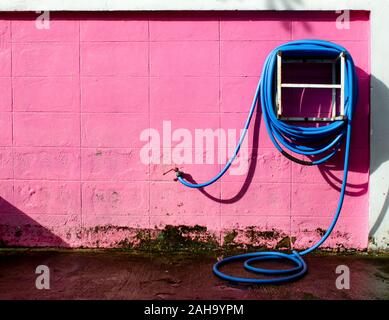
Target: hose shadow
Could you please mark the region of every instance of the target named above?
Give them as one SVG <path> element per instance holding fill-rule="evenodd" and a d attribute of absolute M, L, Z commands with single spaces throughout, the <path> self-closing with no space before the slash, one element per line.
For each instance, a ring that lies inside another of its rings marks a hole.
<path fill-rule="evenodd" d="M 258 101 L 257 103 L 256 110 L 254 115 L 255 119 L 252 128 L 253 132 L 252 135 L 253 143 L 252 148 L 252 152 L 249 159 L 249 165 L 246 177 L 242 185 L 240 190 L 232 197 L 227 199 L 223 199 L 212 195 L 204 188 L 196 189 L 208 198 L 216 202 L 226 204 L 231 204 L 236 202 L 243 198 L 243 197 L 247 192 L 252 181 L 256 170 L 258 153 L 259 139 L 260 126 L 261 118 L 261 109 Z M 184 173 L 183 178 L 192 183 L 198 183 L 190 174 Z M 246 139 L 249 137 L 247 135 Z"/>
<path fill-rule="evenodd" d="M 319 166 L 319 171 L 321 175 L 328 184 L 334 189 L 339 192 L 341 191 L 342 178 L 337 177 L 333 171 L 339 170 L 339 167 L 337 164 L 335 166 L 329 165 L 325 165 Z M 353 197 L 358 197 L 363 195 L 367 193 L 368 189 L 368 181 L 360 183 L 351 183 L 347 182 L 346 188 L 345 195 Z M 340 170 L 343 170 L 343 166 L 342 168 Z"/>
<path fill-rule="evenodd" d="M 371 152 L 370 167 L 371 175 L 374 176 L 375 191 L 374 198 L 370 197 L 371 201 L 376 201 L 376 203 L 370 205 L 377 206 L 377 203 L 382 203 L 381 208 L 376 215 L 373 210 L 370 220 L 371 222 L 369 236 L 373 243 L 375 242 L 374 238 L 379 230 L 384 225 L 389 223 L 389 185 L 387 175 L 386 176 L 377 176 L 379 170 L 382 175 L 382 167 L 389 162 L 389 128 L 388 124 L 389 118 L 389 110 L 388 106 L 385 102 L 389 101 L 389 88 L 379 79 L 372 75 L 371 79 L 371 83 L 374 90 L 374 96 L 375 102 L 372 103 L 371 121 L 372 127 L 372 134 L 371 139 L 373 142 L 371 145 Z M 382 231 L 381 235 L 385 234 L 385 230 Z M 388 240 L 386 240 L 386 245 L 388 245 Z M 385 247 L 384 242 L 381 247 Z M 386 238 L 381 236 L 382 240 Z"/>
<path fill-rule="evenodd" d="M 348 181 L 346 185 L 345 195 L 353 197 L 357 197 L 365 195 L 368 191 L 369 183 L 369 173 L 367 160 L 364 159 L 360 154 L 356 154 L 357 157 L 353 157 L 353 150 L 350 151 L 349 171 L 349 175 L 354 173 L 358 174 L 357 178 L 363 180 L 357 183 Z M 340 192 L 343 181 L 344 163 L 344 150 L 342 149 L 331 159 L 325 163 L 317 166 L 318 171 L 325 182 L 335 190 Z M 311 161 L 315 159 L 314 157 L 308 157 Z"/>
<path fill-rule="evenodd" d="M 386 191 L 386 195 L 385 200 L 379 214 L 377 216 L 374 223 L 371 227 L 369 233 L 369 237 L 374 237 L 374 236 L 382 224 L 385 219 L 386 216 L 389 211 L 389 195 L 388 197 L 389 191 L 389 186 L 388 189 Z"/>
<path fill-rule="evenodd" d="M 354 115 L 350 150 L 349 175 L 345 193 L 348 196 L 359 197 L 367 194 L 369 183 L 369 112 L 369 91 L 370 75 L 366 73 L 363 69 L 356 67 L 359 81 L 360 91 L 359 98 Z M 333 105 L 333 99 L 331 92 L 324 92 L 318 97 L 318 93 L 313 91 L 307 92 L 302 91 L 298 92 L 294 91 L 293 95 L 290 96 L 290 110 L 296 109 L 294 105 L 299 104 L 299 113 L 293 116 L 302 116 L 308 112 L 310 116 L 319 117 L 329 117 L 332 111 Z M 326 163 L 303 169 L 314 174 L 318 172 L 325 181 L 319 180 L 316 182 L 325 182 L 335 190 L 340 192 L 343 180 L 344 162 L 344 148 L 345 144 L 343 140 L 343 144 L 339 151 L 330 159 Z M 317 77 L 322 77 L 319 82 L 326 83 L 332 81 L 332 76 L 323 66 L 319 66 Z M 335 100 L 335 106 L 338 111 L 340 102 L 339 97 Z M 320 123 L 315 126 L 326 126 L 326 123 Z M 307 156 L 312 161 L 316 159 L 314 156 Z M 290 76 L 296 76 L 296 69 L 294 72 Z"/>

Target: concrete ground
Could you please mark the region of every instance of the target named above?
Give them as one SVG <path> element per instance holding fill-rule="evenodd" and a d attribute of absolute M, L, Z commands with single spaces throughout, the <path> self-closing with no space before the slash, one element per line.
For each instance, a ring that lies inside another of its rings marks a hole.
<path fill-rule="evenodd" d="M 385 299 L 389 299 L 389 256 L 353 255 L 315 255 L 306 257 L 310 272 L 302 279 L 293 283 L 278 285 L 256 286 L 232 285 L 216 278 L 212 273 L 212 266 L 215 261 L 215 257 L 201 256 L 143 254 L 119 251 L 96 251 L 14 250 L 0 250 L 0 299 L 241 299 Z M 50 290 L 38 290 L 35 286 L 36 277 L 35 270 L 38 265 L 47 265 L 50 269 Z M 338 274 L 334 272 L 338 265 L 347 265 L 350 269 L 350 290 L 337 290 L 335 283 Z M 239 264 L 224 269 L 237 274 L 242 274 Z"/>

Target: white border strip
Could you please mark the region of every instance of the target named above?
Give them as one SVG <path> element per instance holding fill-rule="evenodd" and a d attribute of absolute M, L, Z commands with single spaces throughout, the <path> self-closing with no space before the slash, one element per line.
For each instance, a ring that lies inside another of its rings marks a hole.
<path fill-rule="evenodd" d="M 374 7 L 376 2 L 384 2 L 387 0 L 326 0 L 322 1 L 318 0 L 2 0 L 0 3 L 0 11 L 36 11 L 40 10 L 61 11 L 112 11 L 116 10 L 139 11 L 178 10 L 335 10 L 339 9 L 368 10 Z"/>

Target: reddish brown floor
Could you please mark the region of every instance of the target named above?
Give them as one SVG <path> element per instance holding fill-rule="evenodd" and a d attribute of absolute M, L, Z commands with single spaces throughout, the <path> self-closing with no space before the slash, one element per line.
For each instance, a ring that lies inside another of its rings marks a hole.
<path fill-rule="evenodd" d="M 311 256 L 306 258 L 310 272 L 302 279 L 296 282 L 282 285 L 257 287 L 232 285 L 216 278 L 211 271 L 215 258 L 200 256 L 194 257 L 179 255 L 155 255 L 113 251 L 96 251 L 10 250 L 0 250 L 0 299 L 389 299 L 389 256 L 350 255 L 346 256 L 325 255 Z M 35 268 L 39 265 L 48 265 L 51 273 L 51 288 L 47 290 L 38 290 L 35 286 Z M 338 290 L 335 285 L 336 275 L 335 268 L 341 264 L 349 266 L 351 273 L 351 290 Z M 234 265 L 228 269 L 239 275 L 240 266 Z"/>

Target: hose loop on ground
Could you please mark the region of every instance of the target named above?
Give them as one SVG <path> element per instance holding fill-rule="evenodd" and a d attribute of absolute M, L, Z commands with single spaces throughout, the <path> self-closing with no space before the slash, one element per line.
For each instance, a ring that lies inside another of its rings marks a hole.
<path fill-rule="evenodd" d="M 237 156 L 248 129 L 257 105 L 261 105 L 265 125 L 270 138 L 277 149 L 289 159 L 303 165 L 318 165 L 327 161 L 338 152 L 343 144 L 345 145 L 344 152 L 344 172 L 338 204 L 329 227 L 321 239 L 312 246 L 300 252 L 294 251 L 290 254 L 281 252 L 261 252 L 247 253 L 229 257 L 219 261 L 213 266 L 213 272 L 220 278 L 232 282 L 257 284 L 280 283 L 295 280 L 303 276 L 307 271 L 307 266 L 302 256 L 312 252 L 325 242 L 335 227 L 342 208 L 345 192 L 349 167 L 350 143 L 353 113 L 356 105 L 358 94 L 358 82 L 353 59 L 346 49 L 336 44 L 327 41 L 317 40 L 299 40 L 286 43 L 277 47 L 269 54 L 264 64 L 262 72 L 244 128 L 234 152 L 232 156 L 221 171 L 214 177 L 208 181 L 201 183 L 191 183 L 186 181 L 182 172 L 177 176 L 180 183 L 191 188 L 202 188 L 210 185 L 217 181 L 226 173 Z M 275 93 L 276 56 L 280 50 L 283 57 L 310 57 L 310 56 L 335 59 L 342 54 L 346 56 L 345 69 L 344 109 L 345 113 L 344 120 L 333 121 L 324 126 L 310 127 L 288 123 L 277 118 L 274 105 Z M 246 270 L 256 274 L 261 274 L 265 276 L 260 278 L 250 277 L 238 277 L 226 274 L 219 270 L 222 266 L 238 260 L 244 261 L 243 265 Z M 294 267 L 287 269 L 268 269 L 255 267 L 253 263 L 274 259 L 283 259 L 293 263 Z M 292 154 L 302 155 L 314 160 L 308 161 L 299 159 Z"/>

